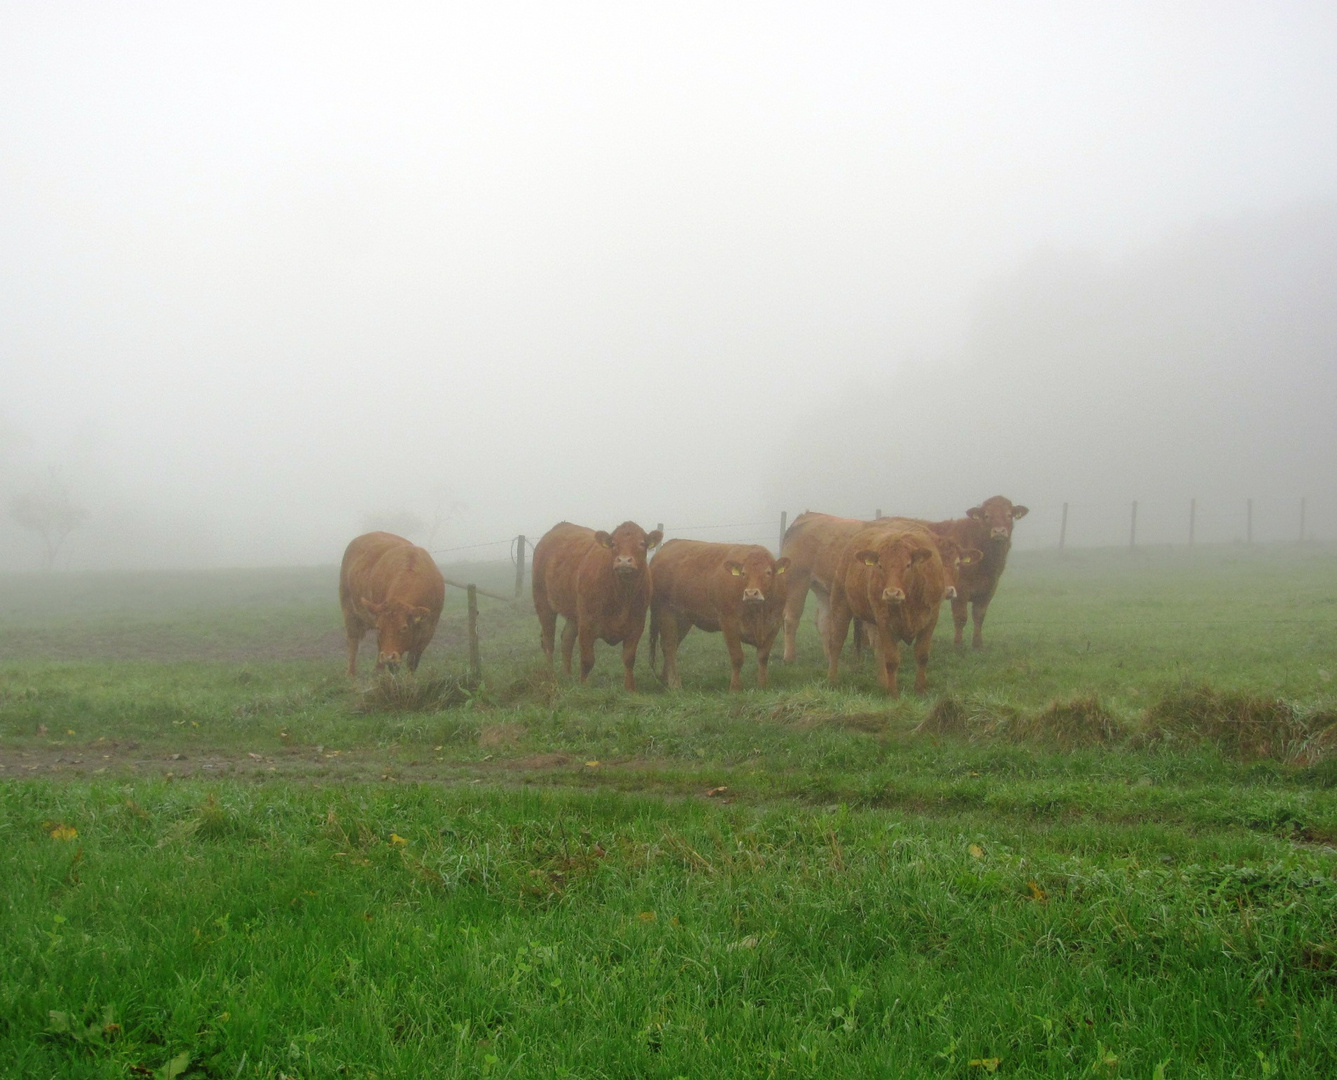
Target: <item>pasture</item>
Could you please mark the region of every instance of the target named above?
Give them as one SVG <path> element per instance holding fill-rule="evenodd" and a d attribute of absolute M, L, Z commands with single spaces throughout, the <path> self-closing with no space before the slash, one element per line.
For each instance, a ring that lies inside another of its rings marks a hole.
<path fill-rule="evenodd" d="M 678 652 L 683 691 L 667 691 L 651 672 L 643 639 L 635 695 L 623 692 L 619 649 L 601 645 L 588 686 L 547 675 L 530 606 L 480 599 L 483 685 L 467 684 L 463 593 L 453 589 L 416 678 L 371 679 L 368 639 L 356 688 L 346 680 L 335 568 L 182 573 L 0 577 L 0 957 L 0 1075 L 28 1077 L 813 1076 L 1337 1076 L 1337 548 L 1235 547 L 1014 553 L 985 627 L 985 650 L 954 652 L 944 609 L 924 695 L 888 700 L 848 646 L 839 684 L 830 688 L 809 612 L 793 666 L 772 659 L 770 688 L 756 692 L 751 648 L 733 696 L 721 636 L 691 632 Z M 441 566 L 448 576 L 509 594 L 512 566 Z"/>

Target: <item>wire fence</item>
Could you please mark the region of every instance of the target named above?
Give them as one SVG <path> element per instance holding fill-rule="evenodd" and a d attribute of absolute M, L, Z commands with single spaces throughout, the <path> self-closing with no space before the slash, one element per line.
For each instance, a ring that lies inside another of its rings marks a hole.
<path fill-rule="evenodd" d="M 1029 513 L 1017 522 L 1013 535 L 1014 547 L 1023 550 L 1085 548 L 1260 544 L 1337 540 L 1337 499 L 1269 495 L 1229 499 L 1188 498 L 1175 500 L 1083 501 L 1029 504 Z M 666 538 L 702 538 L 719 542 L 759 544 L 777 553 L 790 515 L 782 511 L 769 520 L 684 525 L 655 523 Z M 434 556 L 460 556 L 459 561 L 475 561 L 480 554 L 488 561 L 507 561 L 517 568 L 517 594 L 523 582 L 524 567 L 542 530 L 499 539 L 431 549 Z M 882 507 L 869 507 L 869 519 L 882 515 Z"/>

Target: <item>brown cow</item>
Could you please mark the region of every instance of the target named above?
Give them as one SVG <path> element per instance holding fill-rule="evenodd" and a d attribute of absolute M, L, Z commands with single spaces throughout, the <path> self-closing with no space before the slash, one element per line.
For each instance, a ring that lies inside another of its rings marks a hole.
<path fill-rule="evenodd" d="M 563 522 L 550 529 L 535 546 L 532 559 L 532 592 L 541 628 L 541 645 L 550 665 L 553 659 L 557 615 L 565 617 L 562 638 L 564 671 L 570 676 L 573 646 L 579 637 L 581 661 L 580 681 L 585 683 L 594 663 L 594 640 L 623 645 L 624 684 L 627 690 L 635 690 L 634 662 L 651 596 L 651 578 L 646 555 L 663 539 L 660 529 L 647 534 L 640 526 L 629 520 L 610 533 Z"/>
<path fill-rule="evenodd" d="M 956 600 L 962 568 L 977 564 L 983 557 L 983 552 L 973 547 L 962 548 L 956 539 L 949 535 L 940 535 L 931 531 L 926 521 L 897 517 L 879 517 L 871 524 L 887 524 L 908 530 L 925 532 L 935 544 L 943 565 L 946 601 Z M 856 657 L 861 658 L 864 641 L 865 624 L 857 621 L 854 628 L 854 644 Z"/>
<path fill-rule="evenodd" d="M 797 517 L 784 534 L 781 555 L 790 559 L 788 594 L 784 615 L 784 662 L 791 663 L 796 659 L 796 637 L 809 589 L 816 595 L 818 605 L 817 620 L 819 633 L 825 649 L 827 641 L 827 616 L 831 587 L 844 546 L 852 536 L 867 525 L 866 521 L 806 511 Z"/>
<path fill-rule="evenodd" d="M 377 670 L 396 671 L 401 660 L 414 672 L 433 635 L 443 606 L 445 583 L 429 552 L 401 537 L 387 532 L 372 532 L 355 538 L 346 548 L 341 567 L 339 594 L 348 640 L 348 675 L 354 676 L 358 647 L 367 630 L 377 630 Z"/>
<path fill-rule="evenodd" d="M 982 648 L 982 624 L 1006 563 L 1010 547 L 1013 522 L 1029 513 L 1027 506 L 1015 505 L 1003 496 L 994 496 L 967 511 L 967 518 L 925 524 L 935 534 L 955 540 L 962 550 L 973 548 L 983 551 L 983 559 L 962 567 L 957 586 L 957 595 L 952 601 L 955 645 L 961 648 L 969 603 L 974 626 L 972 644 L 975 649 Z"/>
<path fill-rule="evenodd" d="M 650 659 L 654 667 L 656 642 L 662 634 L 664 646 L 664 679 L 671 688 L 682 687 L 677 668 L 677 646 L 692 627 L 723 634 L 731 665 L 730 691 L 741 689 L 742 643 L 756 647 L 758 689 L 766 688 L 770 650 L 782 624 L 787 592 L 789 559 L 776 559 L 761 545 L 718 543 L 678 539 L 665 543 L 652 561 L 652 591 L 650 629 Z"/>
<path fill-rule="evenodd" d="M 927 667 L 932 639 L 946 587 L 942 561 L 936 544 L 926 530 L 909 530 L 893 525 L 873 523 L 856 533 L 845 546 L 831 591 L 827 650 L 830 682 L 836 681 L 839 656 L 853 618 L 876 626 L 877 647 L 880 653 L 879 680 L 892 696 L 899 695 L 900 642 L 913 643 L 917 667 L 914 691 L 924 693 L 927 685 Z"/>

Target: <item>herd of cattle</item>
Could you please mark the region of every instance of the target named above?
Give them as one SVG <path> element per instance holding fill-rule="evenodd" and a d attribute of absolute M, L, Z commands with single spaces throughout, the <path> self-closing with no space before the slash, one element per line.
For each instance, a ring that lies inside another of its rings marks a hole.
<path fill-rule="evenodd" d="M 888 516 L 869 521 L 809 512 L 797 517 L 784 536 L 779 559 L 762 546 L 675 539 L 661 545 L 661 530 L 648 532 L 629 520 L 610 533 L 562 522 L 540 538 L 533 551 L 532 588 L 543 653 L 553 663 L 558 615 L 564 618 L 561 643 L 565 672 L 571 675 L 573 650 L 579 641 L 581 682 L 593 669 L 595 640 L 622 646 L 625 688 L 635 690 L 634 662 L 649 611 L 651 667 L 655 666 L 657 645 L 664 647 L 663 681 L 680 688 L 677 647 L 692 627 L 723 634 L 731 665 L 731 690 L 740 689 L 744 643 L 756 649 L 758 687 L 765 687 L 772 644 L 783 628 L 784 661 L 793 662 L 798 625 L 810 590 L 817 600 L 817 621 L 832 682 L 852 623 L 858 649 L 867 635 L 878 658 L 878 679 L 891 695 L 897 695 L 901 643 L 912 645 L 916 661 L 915 692 L 925 692 L 931 642 L 943 600 L 951 604 L 958 647 L 969 616 L 973 618 L 973 647 L 982 645 L 982 625 L 1010 551 L 1013 523 L 1028 511 L 997 495 L 968 510 L 965 518 L 938 522 Z M 378 633 L 377 668 L 416 667 L 436 628 L 446 585 L 429 552 L 394 534 L 375 531 L 352 540 L 342 560 L 339 591 L 348 640 L 348 673 L 354 675 L 359 642 L 370 629 Z"/>

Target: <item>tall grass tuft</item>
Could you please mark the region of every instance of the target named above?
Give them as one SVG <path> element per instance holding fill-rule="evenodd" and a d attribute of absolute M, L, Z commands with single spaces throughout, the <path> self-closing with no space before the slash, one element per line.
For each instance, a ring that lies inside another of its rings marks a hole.
<path fill-rule="evenodd" d="M 447 676 L 419 679 L 412 675 L 382 673 L 362 694 L 356 708 L 361 713 L 390 712 L 431 712 L 465 704 L 475 698 L 479 689 L 466 678 Z"/>
<path fill-rule="evenodd" d="M 1142 741 L 1150 745 L 1181 742 L 1206 742 L 1215 745 L 1223 755 L 1241 760 L 1270 759 L 1286 762 L 1312 763 L 1337 749 L 1337 743 L 1325 734 L 1333 719 L 1324 712 L 1307 715 L 1293 704 L 1281 699 L 1234 691 L 1220 691 L 1205 685 L 1166 693 L 1145 711 Z"/>
<path fill-rule="evenodd" d="M 1096 746 L 1107 747 L 1125 742 L 1128 734 L 1120 720 L 1092 693 L 1065 700 L 1052 702 L 1041 712 L 1029 714 L 1020 714 L 1004 725 L 998 733 L 1014 741 L 1043 743 L 1064 750 Z"/>
<path fill-rule="evenodd" d="M 914 729 L 915 734 L 934 736 L 946 736 L 963 737 L 969 734 L 967 709 L 961 700 L 953 695 L 944 695 L 931 706 L 924 718 Z"/>

